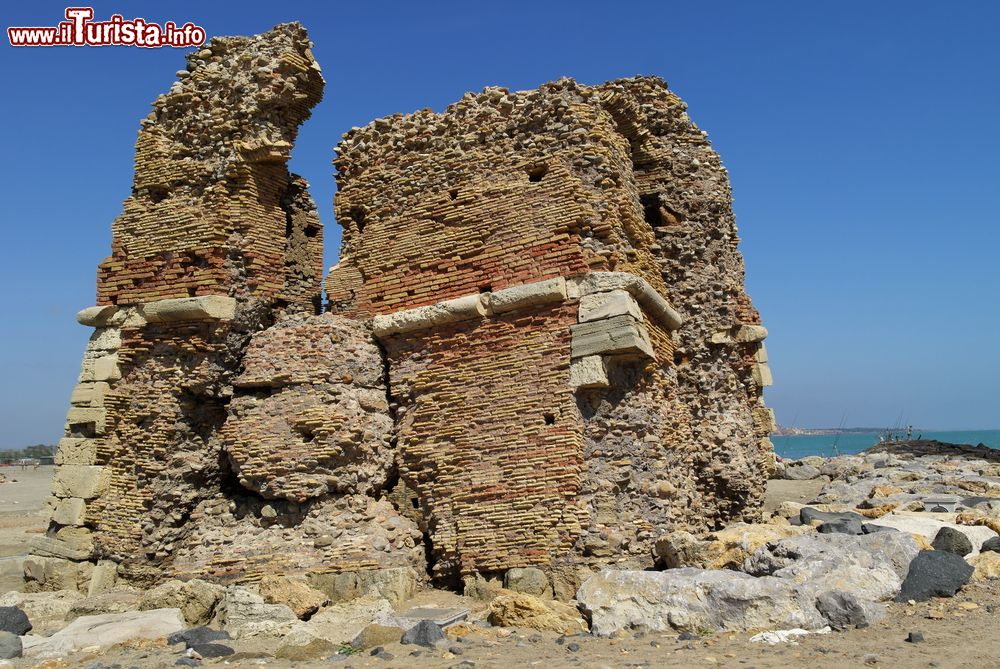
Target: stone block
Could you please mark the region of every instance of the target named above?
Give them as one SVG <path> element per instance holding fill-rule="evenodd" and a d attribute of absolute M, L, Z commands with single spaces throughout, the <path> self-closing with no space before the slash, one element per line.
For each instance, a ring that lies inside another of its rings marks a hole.
<path fill-rule="evenodd" d="M 121 346 L 121 340 L 120 329 L 116 327 L 102 327 L 95 330 L 88 343 L 87 351 L 117 351 Z"/>
<path fill-rule="evenodd" d="M 94 566 L 88 562 L 80 562 L 66 558 L 40 555 L 36 553 L 27 556 L 24 561 L 24 576 L 27 581 L 36 583 L 39 590 L 46 591 L 75 591 L 84 592 L 89 584 Z M 38 537 L 31 543 L 34 547 L 35 541 L 45 537 Z"/>
<path fill-rule="evenodd" d="M 96 455 L 96 443 L 93 439 L 68 437 L 60 439 L 55 456 L 55 465 L 93 465 Z"/>
<path fill-rule="evenodd" d="M 61 525 L 72 526 L 84 526 L 86 510 L 86 503 L 84 499 L 77 497 L 59 499 L 55 509 L 52 514 L 51 520 Z"/>
<path fill-rule="evenodd" d="M 71 404 L 75 406 L 88 407 L 99 407 L 103 406 L 104 397 L 110 389 L 110 385 L 107 382 L 101 381 L 95 382 L 86 382 L 77 384 L 72 393 L 71 398 Z"/>
<path fill-rule="evenodd" d="M 578 318 L 580 323 L 594 321 L 624 315 L 628 315 L 640 322 L 644 319 L 639 305 L 631 295 L 626 290 L 614 290 L 606 293 L 597 293 L 581 296 L 579 305 Z"/>
<path fill-rule="evenodd" d="M 108 560 L 100 560 L 93 570 L 87 592 L 87 597 L 93 597 L 99 594 L 111 591 L 114 587 L 117 580 L 117 565 L 114 561 Z"/>
<path fill-rule="evenodd" d="M 143 317 L 149 322 L 199 320 L 232 320 L 235 316 L 237 304 L 235 299 L 227 296 L 215 295 L 159 301 L 143 305 L 142 312 Z"/>
<path fill-rule="evenodd" d="M 564 301 L 567 296 L 565 278 L 557 278 L 514 286 L 489 294 L 489 308 L 494 313 L 503 313 L 530 306 Z"/>
<path fill-rule="evenodd" d="M 570 369 L 570 384 L 574 389 L 587 388 L 608 388 L 610 384 L 603 358 L 599 355 L 593 355 L 580 358 L 572 359 Z"/>
<path fill-rule="evenodd" d="M 580 358 L 593 355 L 633 355 L 650 358 L 655 358 L 648 334 L 643 326 L 630 316 L 619 316 L 612 318 L 571 326 L 572 337 L 571 346 L 571 358 Z"/>
<path fill-rule="evenodd" d="M 615 290 L 624 290 L 631 294 L 646 311 L 651 318 L 668 329 L 675 330 L 681 326 L 683 320 L 680 314 L 644 279 L 636 275 L 625 272 L 592 272 L 576 280 L 577 288 L 581 296 L 595 293 L 608 292 Z"/>
<path fill-rule="evenodd" d="M 106 324 L 115 315 L 118 310 L 117 306 L 107 305 L 105 306 L 94 306 L 83 309 L 77 313 L 76 318 L 79 323 L 86 326 L 95 327 L 100 327 Z"/>
<path fill-rule="evenodd" d="M 29 553 L 35 556 L 58 558 L 70 561 L 81 561 L 90 559 L 93 552 L 93 546 L 78 540 L 67 542 L 55 537 L 43 536 L 33 537 L 29 544 Z"/>
<path fill-rule="evenodd" d="M 761 363 L 768 363 L 768 357 L 766 347 L 764 343 L 760 342 L 756 351 L 754 354 L 754 361 Z"/>
<path fill-rule="evenodd" d="M 739 326 L 736 330 L 733 336 L 734 341 L 738 343 L 744 343 L 761 342 L 767 337 L 768 331 L 762 326 L 745 324 Z"/>
<path fill-rule="evenodd" d="M 773 410 L 763 406 L 757 406 L 752 411 L 754 425 L 759 431 L 769 433 L 774 431 L 777 426 Z"/>
<path fill-rule="evenodd" d="M 206 296 L 169 299 L 146 303 L 141 306 L 142 317 L 149 323 L 212 320 L 231 320 L 235 317 L 236 299 L 220 295 L 208 295 Z"/>
<path fill-rule="evenodd" d="M 762 387 L 771 386 L 773 383 L 773 378 L 769 367 L 767 364 L 755 363 L 752 369 L 753 378 L 756 384 Z"/>
<path fill-rule="evenodd" d="M 380 337 L 438 326 L 443 324 L 482 317 L 488 312 L 484 302 L 484 296 L 478 293 L 440 302 L 435 304 L 378 316 L 373 319 L 373 331 L 376 336 Z"/>
<path fill-rule="evenodd" d="M 84 373 L 81 377 L 80 381 L 101 381 L 108 382 L 115 381 L 121 378 L 120 371 L 118 365 L 118 358 L 117 354 L 109 354 L 92 360 L 89 365 L 84 364 L 83 368 L 86 373 L 89 369 L 89 374 Z"/>
<path fill-rule="evenodd" d="M 53 495 L 62 498 L 80 498 L 86 500 L 93 499 L 102 494 L 108 484 L 109 472 L 105 467 L 94 465 L 62 465 L 56 469 L 52 484 Z"/>
<path fill-rule="evenodd" d="M 106 431 L 106 420 L 107 416 L 106 411 L 102 408 L 71 407 L 67 413 L 66 426 L 66 433 L 71 434 L 78 433 L 82 434 L 86 437 L 103 435 Z"/>

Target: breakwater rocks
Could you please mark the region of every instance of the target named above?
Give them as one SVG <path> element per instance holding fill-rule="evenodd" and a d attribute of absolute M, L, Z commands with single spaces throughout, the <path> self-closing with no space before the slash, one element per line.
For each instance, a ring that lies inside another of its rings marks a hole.
<path fill-rule="evenodd" d="M 775 512 L 763 523 L 734 525 L 701 535 L 678 530 L 658 537 L 652 553 L 658 570 L 605 569 L 580 576 L 583 585 L 565 602 L 543 571 L 530 568 L 510 569 L 502 579 L 469 581 L 463 594 L 423 588 L 400 569 L 385 569 L 370 583 L 341 584 L 273 575 L 256 584 L 223 586 L 202 580 L 170 581 L 142 592 L 120 584 L 89 597 L 77 591 L 7 593 L 0 601 L 7 653 L 38 659 L 78 656 L 82 653 L 134 653 L 136 646 L 195 666 L 239 653 L 290 661 L 345 657 L 362 652 L 385 661 L 402 652 L 436 662 L 497 644 L 513 634 L 539 640 L 554 635 L 579 649 L 597 639 L 667 633 L 691 640 L 721 631 L 737 633 L 776 632 L 763 638 L 788 638 L 781 630 L 848 630 L 876 626 L 931 599 L 929 605 L 1000 575 L 1000 464 L 978 451 L 938 444 L 911 450 L 882 448 L 859 455 L 781 463 L 777 472 L 812 467 L 818 471 L 814 499 L 774 501 Z M 772 492 L 780 491 L 785 482 L 775 479 Z"/>

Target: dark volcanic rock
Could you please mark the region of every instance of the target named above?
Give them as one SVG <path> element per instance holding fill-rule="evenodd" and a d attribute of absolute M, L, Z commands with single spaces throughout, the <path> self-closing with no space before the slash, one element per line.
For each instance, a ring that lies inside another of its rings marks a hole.
<path fill-rule="evenodd" d="M 1000 536 L 996 537 L 992 537 L 986 540 L 982 545 L 979 552 L 986 552 L 990 551 L 995 552 L 1000 552 Z"/>
<path fill-rule="evenodd" d="M 921 551 L 910 564 L 908 573 L 895 600 L 902 603 L 909 600 L 924 601 L 932 597 L 953 597 L 959 589 L 968 582 L 974 570 L 961 556 L 945 551 L 935 550 L 933 551 Z"/>
<path fill-rule="evenodd" d="M 32 625 L 27 616 L 21 609 L 15 606 L 4 606 L 0 608 L 0 631 L 5 631 L 21 637 L 32 629 Z"/>
<path fill-rule="evenodd" d="M 227 631 L 217 630 L 203 626 L 199 626 L 175 633 L 168 637 L 168 644 L 172 645 L 182 643 L 189 647 L 209 644 L 216 641 L 232 640 L 230 635 Z"/>
<path fill-rule="evenodd" d="M 803 507 L 798 514 L 803 525 L 809 525 L 818 520 L 824 523 L 839 521 L 856 520 L 861 524 L 867 519 L 855 512 L 826 512 L 820 511 L 811 507 Z"/>
<path fill-rule="evenodd" d="M 866 523 L 862 525 L 862 530 L 864 534 L 871 534 L 879 532 L 898 532 L 899 530 L 890 527 L 871 524 Z"/>
<path fill-rule="evenodd" d="M 972 544 L 968 537 L 960 531 L 951 527 L 946 526 L 939 530 L 932 543 L 935 550 L 942 551 L 946 551 L 960 556 L 964 556 L 972 552 L 973 548 Z"/>
<path fill-rule="evenodd" d="M 213 658 L 226 657 L 234 654 L 236 650 L 226 645 L 215 643 L 205 643 L 188 646 L 193 650 L 204 658 Z"/>
<path fill-rule="evenodd" d="M 861 520 L 854 518 L 843 518 L 825 522 L 817 527 L 818 532 L 824 534 L 831 534 L 835 533 L 853 535 L 859 535 L 863 533 L 863 529 Z"/>

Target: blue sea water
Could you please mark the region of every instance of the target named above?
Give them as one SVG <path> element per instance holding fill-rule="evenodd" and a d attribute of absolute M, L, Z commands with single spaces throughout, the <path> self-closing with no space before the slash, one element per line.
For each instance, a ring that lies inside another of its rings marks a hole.
<path fill-rule="evenodd" d="M 793 459 L 814 455 L 829 457 L 839 454 L 855 454 L 878 443 L 878 432 L 870 433 L 854 433 L 834 435 L 771 436 L 777 456 Z M 934 439 L 944 442 L 975 445 L 982 443 L 992 448 L 1000 449 L 1000 430 L 966 431 L 953 431 L 935 432 L 914 430 L 913 438 Z"/>

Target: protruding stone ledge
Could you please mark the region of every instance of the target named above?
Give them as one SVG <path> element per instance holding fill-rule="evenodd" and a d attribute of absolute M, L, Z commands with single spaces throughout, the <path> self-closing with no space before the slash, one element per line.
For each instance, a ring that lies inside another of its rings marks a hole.
<path fill-rule="evenodd" d="M 391 314 L 375 316 L 373 320 L 373 332 L 378 337 L 409 332 L 454 322 L 486 316 L 487 311 L 482 294 L 473 294 L 454 299 L 443 301 L 436 304 L 397 312 Z"/>
<path fill-rule="evenodd" d="M 218 295 L 204 296 L 161 300 L 142 304 L 139 308 L 146 321 L 152 323 L 199 320 L 232 320 L 235 316 L 236 300 L 230 297 Z"/>
<path fill-rule="evenodd" d="M 627 314 L 641 322 L 643 315 L 634 301 L 644 308 L 649 316 L 670 330 L 679 328 L 683 319 L 643 278 L 628 273 L 598 272 L 571 279 L 561 277 L 517 285 L 491 293 L 472 294 L 430 305 L 375 316 L 373 320 L 374 334 L 379 337 L 405 333 L 538 305 L 562 302 L 575 297 L 581 297 L 581 322 L 604 319 Z"/>
<path fill-rule="evenodd" d="M 564 301 L 567 297 L 565 278 L 559 277 L 553 279 L 518 285 L 488 294 L 488 308 L 493 313 L 503 313 L 530 306 Z"/>
<path fill-rule="evenodd" d="M 571 326 L 572 337 L 571 346 L 571 358 L 582 358 L 587 356 L 608 355 L 635 355 L 655 360 L 655 355 L 645 327 L 632 316 L 625 315 L 596 321 Z"/>
<path fill-rule="evenodd" d="M 683 322 L 681 315 L 644 279 L 634 274 L 623 272 L 592 272 L 573 280 L 581 298 L 589 294 L 611 292 L 617 290 L 623 290 L 631 294 L 654 320 L 669 330 L 679 329 Z"/>
<path fill-rule="evenodd" d="M 76 320 L 83 325 L 93 327 L 102 327 L 107 325 L 112 318 L 118 311 L 118 307 L 111 305 L 94 306 L 83 309 L 77 313 Z"/>

